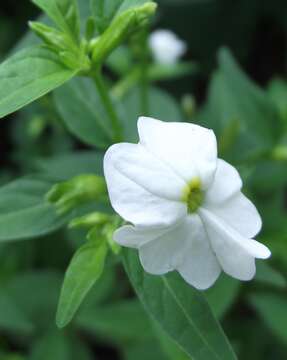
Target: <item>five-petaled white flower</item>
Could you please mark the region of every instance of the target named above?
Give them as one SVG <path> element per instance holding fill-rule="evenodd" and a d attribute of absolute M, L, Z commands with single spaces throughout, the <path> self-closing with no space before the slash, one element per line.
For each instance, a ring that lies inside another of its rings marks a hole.
<path fill-rule="evenodd" d="M 270 252 L 266 246 L 252 239 L 261 229 L 261 219 L 254 205 L 241 192 L 242 182 L 239 174 L 234 167 L 223 160 L 217 158 L 217 143 L 213 131 L 191 123 L 169 123 L 149 118 L 141 117 L 138 121 L 138 127 L 140 142 L 136 144 L 122 143 L 111 146 L 105 155 L 104 168 L 111 204 L 121 217 L 132 224 L 121 227 L 114 234 L 115 241 L 124 246 L 138 249 L 141 262 L 145 270 L 152 274 L 163 274 L 176 269 L 186 281 L 198 289 L 206 289 L 216 281 L 222 270 L 233 277 L 242 280 L 250 280 L 255 275 L 255 258 L 264 259 L 270 257 Z"/>
<path fill-rule="evenodd" d="M 168 65 L 176 63 L 181 56 L 183 56 L 186 51 L 186 44 L 175 35 L 172 31 L 166 30 L 158 30 L 153 32 L 150 36 L 149 41 L 149 45 L 155 60 L 159 63 Z"/>

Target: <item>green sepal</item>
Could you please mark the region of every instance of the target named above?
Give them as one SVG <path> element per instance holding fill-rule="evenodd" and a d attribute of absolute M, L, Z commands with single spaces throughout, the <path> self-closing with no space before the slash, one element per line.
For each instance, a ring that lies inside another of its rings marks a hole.
<path fill-rule="evenodd" d="M 114 240 L 114 234 L 117 229 L 118 229 L 122 222 L 121 218 L 117 216 L 114 216 L 113 221 L 109 223 L 106 224 L 103 228 L 102 232 L 105 237 L 108 244 L 112 252 L 116 255 L 118 255 L 119 254 L 121 250 L 121 246 L 117 244 Z"/>

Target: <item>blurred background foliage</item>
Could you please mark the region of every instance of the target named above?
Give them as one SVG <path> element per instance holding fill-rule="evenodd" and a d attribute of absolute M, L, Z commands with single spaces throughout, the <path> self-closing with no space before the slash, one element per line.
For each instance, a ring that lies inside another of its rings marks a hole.
<path fill-rule="evenodd" d="M 153 89 L 150 98 L 151 114 L 165 120 L 190 120 L 213 128 L 219 140 L 220 155 L 238 168 L 246 184 L 244 190 L 257 205 L 263 218 L 264 226 L 259 238 L 271 248 L 273 255 L 268 263 L 259 263 L 255 281 L 244 284 L 224 276 L 205 294 L 215 314 L 220 320 L 240 359 L 287 359 L 287 293 L 286 289 L 287 251 L 286 193 L 287 177 L 287 85 L 286 81 L 287 61 L 287 2 L 283 0 L 159 0 L 160 6 L 153 27 L 171 29 L 189 45 L 185 60 L 196 62 L 198 70 L 191 75 L 156 83 L 161 90 Z M 115 258 L 109 258 L 104 275 L 89 295 L 72 324 L 63 330 L 58 330 L 55 325 L 55 313 L 64 272 L 74 251 L 85 240 L 82 232 L 62 229 L 52 234 L 21 242 L 0 243 L 0 360 L 46 359 L 61 360 L 72 359 L 183 360 L 187 357 L 173 345 L 147 317 L 134 297 L 123 273 Z M 57 102 L 69 101 L 74 93 L 73 83 L 68 87 L 64 87 L 32 104 L 0 123 L 0 184 L 5 185 L 10 180 L 27 173 L 44 173 L 59 179 L 66 179 L 84 172 L 102 173 L 100 151 L 91 150 L 89 132 L 81 132 L 82 138 L 77 140 L 67 132 L 65 117 L 72 119 L 66 107 L 59 109 Z M 23 237 L 23 222 L 32 223 L 36 212 L 47 210 L 37 207 L 37 200 L 49 190 L 50 183 L 39 183 L 39 194 L 30 194 L 31 208 L 21 208 L 22 198 L 11 185 L 0 188 L 0 240 L 7 240 L 7 234 L 13 232 L 13 239 Z M 27 21 L 38 16 L 37 9 L 27 0 L 2 0 L 0 6 L 0 55 L 2 60 L 16 47 L 22 47 L 21 37 L 27 30 Z M 137 96 L 135 90 L 123 99 L 130 123 L 134 123 L 138 114 Z M 117 54 L 123 67 L 118 70 L 111 58 L 105 73 L 113 79 L 126 69 L 126 55 Z M 49 219 L 52 230 L 59 228 L 58 219 Z M 128 140 L 134 139 L 134 127 L 127 129 Z M 80 0 L 83 15 L 86 11 L 88 0 Z M 14 209 L 5 207 L 5 201 L 10 204 L 12 198 L 15 204 Z M 78 82 L 74 86 L 83 86 L 83 95 L 90 91 Z M 78 131 L 70 124 L 72 133 Z M 93 116 L 85 110 L 85 117 Z M 27 238 L 32 236 L 27 228 Z M 25 185 L 29 190 L 29 179 Z M 30 36 L 25 42 L 33 41 Z"/>

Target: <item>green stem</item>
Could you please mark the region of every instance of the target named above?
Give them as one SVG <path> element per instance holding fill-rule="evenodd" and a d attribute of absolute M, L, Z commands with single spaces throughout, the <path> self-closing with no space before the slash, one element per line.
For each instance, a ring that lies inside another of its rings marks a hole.
<path fill-rule="evenodd" d="M 107 113 L 114 133 L 114 141 L 116 142 L 121 141 L 122 137 L 122 130 L 119 118 L 118 117 L 117 113 L 115 110 L 114 105 L 101 73 L 102 72 L 98 71 L 97 72 L 93 74 L 93 79 L 97 88 L 97 89 Z"/>
<path fill-rule="evenodd" d="M 142 41 L 143 45 L 141 57 L 140 62 L 141 60 L 141 72 L 140 81 L 141 103 L 141 109 L 142 115 L 148 116 L 149 114 L 149 98 L 148 89 L 149 85 L 148 72 L 148 65 L 149 67 L 148 61 L 149 61 L 148 57 L 147 32 L 143 32 L 143 39 Z"/>
<path fill-rule="evenodd" d="M 131 89 L 138 84 L 139 80 L 141 76 L 141 72 L 139 68 L 137 67 L 136 67 L 132 70 L 124 77 L 113 87 L 112 92 L 111 92 L 113 96 L 119 99 L 123 98 L 129 91 Z"/>
<path fill-rule="evenodd" d="M 141 101 L 141 109 L 142 115 L 147 116 L 149 115 L 149 106 L 148 89 L 148 85 L 149 85 L 148 81 L 147 70 L 147 66 L 146 62 L 143 61 L 141 69 L 141 79 L 140 83 Z"/>

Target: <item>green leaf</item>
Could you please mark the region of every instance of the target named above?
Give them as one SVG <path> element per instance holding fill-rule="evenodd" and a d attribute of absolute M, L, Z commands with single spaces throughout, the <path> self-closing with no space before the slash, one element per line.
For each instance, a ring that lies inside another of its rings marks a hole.
<path fill-rule="evenodd" d="M 233 146 L 228 148 L 224 155 L 231 161 L 240 161 L 255 157 L 271 150 L 278 139 L 280 132 L 281 123 L 275 107 L 266 94 L 244 74 L 230 53 L 227 49 L 222 49 L 219 53 L 219 69 L 214 75 L 210 86 L 207 106 L 199 119 L 204 124 L 214 129 L 217 136 L 223 141 L 227 141 L 222 137 L 228 128 L 232 128 L 233 124 L 236 124 L 236 135 L 233 139 Z"/>
<path fill-rule="evenodd" d="M 96 241 L 91 241 L 79 248 L 73 257 L 69 266 L 66 272 L 58 306 L 56 320 L 58 327 L 62 328 L 70 322 L 87 294 L 102 274 L 104 268 L 105 260 L 107 253 L 107 245 L 101 238 Z"/>
<path fill-rule="evenodd" d="M 159 325 L 158 323 L 154 322 L 154 330 L 158 338 L 164 353 L 166 354 L 169 360 L 189 360 L 192 358 L 188 355 L 182 350 L 179 347 L 163 330 Z"/>
<path fill-rule="evenodd" d="M 257 261 L 256 268 L 256 273 L 255 280 L 269 285 L 275 286 L 279 288 L 286 288 L 287 282 L 284 276 L 280 273 L 271 267 L 267 262 L 261 261 Z"/>
<path fill-rule="evenodd" d="M 44 235 L 54 231 L 62 226 L 67 221 L 67 217 L 59 217 L 55 212 L 54 208 L 44 200 L 44 197 L 54 183 L 50 178 L 40 177 L 24 177 L 0 188 L 0 241 L 7 241 L 31 238 Z"/>
<path fill-rule="evenodd" d="M 232 305 L 236 298 L 238 294 L 240 287 L 240 282 L 230 277 L 223 274 L 220 278 L 212 287 L 207 290 L 204 294 L 214 314 L 218 319 L 222 319 L 223 317 Z"/>
<path fill-rule="evenodd" d="M 149 90 L 149 97 L 148 101 L 149 109 L 149 113 L 144 115 L 149 116 L 159 119 L 163 119 L 166 121 L 182 121 L 182 115 L 181 110 L 178 105 L 174 98 L 167 93 L 155 87 L 151 87 Z M 137 121 L 139 116 L 144 114 L 141 113 L 141 94 L 140 89 L 136 88 L 126 96 L 123 100 L 123 109 L 125 113 L 121 116 L 123 123 L 125 136 L 125 140 L 130 142 L 134 142 L 138 141 Z"/>
<path fill-rule="evenodd" d="M 14 299 L 3 291 L 0 294 L 0 311 L 1 315 L 0 320 L 0 329 L 3 331 L 7 331 L 15 334 L 24 335 L 31 335 L 34 330 L 34 325 L 22 310 L 14 303 Z"/>
<path fill-rule="evenodd" d="M 137 300 L 127 300 L 120 302 L 89 309 L 80 312 L 76 319 L 76 323 L 83 331 L 99 336 L 119 342 L 128 341 L 143 341 L 152 338 L 152 330 L 151 323 L 141 305 Z M 123 326 L 123 324 L 128 324 L 128 326 Z"/>
<path fill-rule="evenodd" d="M 47 158 L 41 158 L 37 159 L 34 165 L 37 171 L 43 172 L 47 174 L 51 177 L 58 179 L 66 180 L 78 175 L 82 174 L 93 173 L 98 175 L 103 176 L 103 153 L 92 151 L 82 151 L 78 152 L 73 152 L 59 155 Z"/>
<path fill-rule="evenodd" d="M 0 118 L 1 118 L 21 108 L 46 94 L 64 83 L 70 79 L 76 74 L 76 70 L 70 70 L 62 65 L 56 55 L 46 49 L 39 47 L 26 49 L 16 54 L 0 65 Z"/>
<path fill-rule="evenodd" d="M 285 124 L 285 128 L 287 125 L 287 84 L 285 80 L 283 79 L 277 78 L 273 78 L 268 85 L 267 92 L 270 98 L 278 110 L 282 119 Z"/>
<path fill-rule="evenodd" d="M 128 249 L 123 249 L 124 265 L 132 284 L 136 291 L 146 310 L 162 327 L 175 342 L 188 354 L 195 360 L 219 360 L 236 359 L 235 355 L 219 324 L 213 316 L 209 307 L 203 295 L 185 282 L 176 272 L 170 273 L 164 276 L 153 276 L 145 273 L 140 263 L 136 252 Z"/>
<path fill-rule="evenodd" d="M 13 54 L 16 51 L 21 50 L 24 48 L 29 47 L 33 45 L 39 45 L 40 42 L 38 37 L 31 31 L 28 31 L 16 45 L 12 50 Z M 84 25 L 86 20 L 90 15 L 90 6 L 89 1 L 85 0 L 86 1 L 80 1 L 79 4 L 80 16 L 82 24 Z M 51 21 L 49 19 L 47 15 L 41 14 L 36 20 L 45 24 L 50 25 L 51 25 Z"/>
<path fill-rule="evenodd" d="M 34 4 L 35 4 L 45 12 L 63 32 L 69 34 L 71 38 L 75 39 L 77 41 L 79 40 L 80 28 L 80 21 L 77 0 L 32 0 Z"/>
<path fill-rule="evenodd" d="M 29 357 L 30 360 L 52 360 L 50 359 L 57 360 L 70 360 L 70 352 L 69 343 L 64 333 L 54 331 L 47 334 L 40 338 L 35 344 Z"/>
<path fill-rule="evenodd" d="M 92 80 L 81 78 L 76 78 L 55 91 L 54 96 L 55 103 L 58 111 L 70 132 L 87 144 L 105 148 L 111 141 L 112 134 L 109 128 L 109 122 L 101 100 L 96 90 Z"/>
<path fill-rule="evenodd" d="M 287 345 L 287 334 L 286 330 L 287 316 L 286 308 L 287 310 L 287 302 L 285 294 L 279 295 L 280 294 L 264 293 L 260 293 L 256 294 L 253 294 L 248 297 L 249 301 L 272 332 Z"/>
<path fill-rule="evenodd" d="M 122 1 L 123 0 L 91 0 L 91 7 L 94 17 L 95 17 L 96 25 L 98 32 L 101 33 L 106 29 L 116 13 Z"/>
<path fill-rule="evenodd" d="M 131 343 L 123 344 L 123 359 L 126 360 L 161 360 L 168 360 L 168 359 L 163 353 L 158 341 L 154 340 L 148 340 L 150 341 Z M 174 359 L 172 360 L 176 360 L 178 359 Z"/>
<path fill-rule="evenodd" d="M 117 296 L 119 291 L 122 292 L 122 290 L 117 281 L 117 274 L 115 270 L 115 263 L 113 266 L 109 266 L 108 262 L 102 275 L 87 295 L 84 302 L 81 306 L 75 320 L 76 322 L 79 315 L 80 317 L 82 313 L 87 313 L 94 310 L 94 309 L 99 307 L 103 304 L 109 301 L 116 293 Z M 123 282 L 122 286 L 125 287 L 125 285 Z"/>
<path fill-rule="evenodd" d="M 54 326 L 54 320 L 56 307 L 61 285 L 62 275 L 56 272 L 41 271 L 38 269 L 37 271 L 20 273 L 16 276 L 10 279 L 5 286 L 2 285 L 1 293 L 7 294 L 24 315 L 34 325 L 36 330 L 45 329 Z"/>
<path fill-rule="evenodd" d="M 251 174 L 248 180 L 250 185 L 259 192 L 267 194 L 268 192 L 273 193 L 278 190 L 285 189 L 287 178 L 287 169 L 286 165 L 284 161 L 276 161 L 268 159 L 261 161 L 256 164 L 254 170 Z M 264 178 L 264 181 L 261 180 Z"/>

